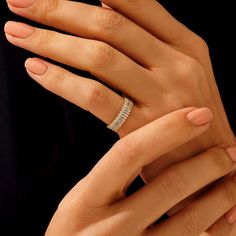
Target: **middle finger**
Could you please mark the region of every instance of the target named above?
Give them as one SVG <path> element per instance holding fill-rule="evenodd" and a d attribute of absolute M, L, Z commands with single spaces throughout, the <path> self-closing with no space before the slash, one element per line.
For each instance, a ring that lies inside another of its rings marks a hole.
<path fill-rule="evenodd" d="M 112 10 L 73 1 L 57 0 L 41 1 L 37 0 L 33 5 L 31 3 L 27 8 L 26 3 L 13 0 L 8 0 L 9 7 L 13 12 L 22 16 L 41 23 L 82 37 L 101 40 L 113 46 L 138 62 L 148 68 L 163 64 L 163 62 L 171 57 L 167 52 L 172 52 L 171 48 L 144 29 L 119 13 Z"/>
<path fill-rule="evenodd" d="M 112 87 L 121 91 L 132 97 L 137 102 L 144 104 L 149 102 L 152 94 L 156 94 L 158 81 L 154 76 L 152 72 L 144 68 L 120 52 L 105 43 L 94 40 L 85 39 L 48 30 L 36 28 L 23 23 L 13 22 L 7 22 L 5 26 L 5 30 L 8 41 L 15 45 L 40 55 L 76 68 L 87 71 L 99 78 Z M 140 94 L 142 94 L 142 97 L 140 101 Z"/>

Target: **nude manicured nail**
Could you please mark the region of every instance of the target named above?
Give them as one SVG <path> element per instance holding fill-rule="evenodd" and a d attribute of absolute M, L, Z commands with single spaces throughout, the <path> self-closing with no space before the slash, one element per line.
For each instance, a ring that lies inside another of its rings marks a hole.
<path fill-rule="evenodd" d="M 230 224 L 234 224 L 236 221 L 236 213 L 235 209 L 236 211 L 235 207 L 233 208 L 228 212 L 227 212 L 225 216 L 226 216 L 227 219 Z"/>
<path fill-rule="evenodd" d="M 23 39 L 28 38 L 31 34 L 32 36 L 33 30 L 34 32 L 34 27 L 28 25 L 23 23 L 18 22 L 8 21 L 5 25 L 4 29 L 5 33 L 6 33 L 16 38 L 20 38 Z"/>
<path fill-rule="evenodd" d="M 26 69 L 30 71 L 32 73 L 36 75 L 41 76 L 47 72 L 48 68 L 48 66 L 43 62 L 44 61 L 37 58 L 30 58 L 26 60 L 25 65 Z"/>
<path fill-rule="evenodd" d="M 210 110 L 210 109 L 203 107 L 205 108 L 202 108 L 196 109 L 192 111 L 187 114 L 187 119 L 193 124 L 197 126 L 200 126 L 208 123 L 212 120 L 213 116 L 211 111 Z"/>
<path fill-rule="evenodd" d="M 226 151 L 231 158 L 233 162 L 236 162 L 236 145 L 226 148 Z"/>
<path fill-rule="evenodd" d="M 228 216 L 227 217 L 228 220 L 230 224 L 234 224 L 236 220 L 236 214 L 234 214 L 236 213 L 232 214 Z"/>
<path fill-rule="evenodd" d="M 37 0 L 7 0 L 7 3 L 14 6 L 19 7 L 28 7 L 32 5 L 33 5 L 33 3 Z"/>

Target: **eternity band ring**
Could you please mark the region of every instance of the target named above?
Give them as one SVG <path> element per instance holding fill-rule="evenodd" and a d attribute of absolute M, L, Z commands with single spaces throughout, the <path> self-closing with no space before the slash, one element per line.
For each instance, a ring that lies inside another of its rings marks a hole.
<path fill-rule="evenodd" d="M 130 113 L 134 105 L 133 101 L 126 97 L 124 97 L 124 102 L 121 109 L 118 114 L 112 122 L 106 127 L 108 128 L 115 132 L 117 132 L 123 125 L 129 116 Z"/>

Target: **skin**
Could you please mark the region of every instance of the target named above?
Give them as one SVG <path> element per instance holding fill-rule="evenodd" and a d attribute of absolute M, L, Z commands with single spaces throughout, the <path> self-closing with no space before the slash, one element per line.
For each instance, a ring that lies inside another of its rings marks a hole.
<path fill-rule="evenodd" d="M 9 8 L 15 13 L 35 21 L 45 24 L 72 34 L 68 35 L 31 27 L 23 24 L 8 22 L 5 27 L 6 37 L 11 43 L 40 55 L 76 68 L 88 71 L 96 76 L 106 84 L 128 95 L 136 103 L 128 120 L 118 133 L 122 137 L 142 126 L 172 111 L 188 106 L 209 106 L 214 114 L 214 119 L 210 128 L 205 134 L 167 153 L 142 169 L 141 175 L 147 184 L 162 170 L 173 164 L 190 157 L 220 143 L 234 144 L 234 136 L 229 126 L 213 75 L 210 59 L 206 43 L 199 37 L 173 18 L 160 4 L 153 0 L 125 1 L 104 0 L 104 2 L 114 10 L 101 8 L 85 4 L 62 0 L 58 1 L 36 1 L 31 7 L 26 7 L 27 0 L 16 1 L 8 0 Z M 80 77 L 57 66 L 44 62 L 47 72 L 38 77 L 32 73 L 33 70 L 43 71 L 36 63 L 36 59 L 25 62 L 27 70 L 31 77 L 47 89 L 87 110 L 108 124 L 115 117 L 123 102 L 123 98 L 101 83 Z"/>
<path fill-rule="evenodd" d="M 8 0 L 9 7 L 14 13 L 67 32 L 73 35 L 57 33 L 53 31 L 36 28 L 32 28 L 32 35 L 20 39 L 13 36 L 23 31 L 23 24 L 18 24 L 18 30 L 13 22 L 8 22 L 5 27 L 7 39 L 13 44 L 45 57 L 79 69 L 86 70 L 93 74 L 106 84 L 118 90 L 123 92 L 135 102 L 135 106 L 129 118 L 118 133 L 121 137 L 159 117 L 172 111 L 188 106 L 207 106 L 213 111 L 214 120 L 208 132 L 199 138 L 168 154 L 143 170 L 142 177 L 148 183 L 158 172 L 174 163 L 189 157 L 215 145 L 223 143 L 228 144 L 233 144 L 235 140 L 227 119 L 215 82 L 207 47 L 203 40 L 173 18 L 155 1 L 151 0 L 145 1 L 141 0 L 133 2 L 108 0 L 104 2 L 119 12 L 113 10 L 65 0 L 43 1 L 37 0 L 31 7 L 25 7 L 25 1 L 20 1 L 16 4 L 13 0 Z M 54 67 L 55 75 L 46 74 L 43 80 L 38 81 L 42 86 L 87 110 L 109 125 L 123 104 L 123 98 L 101 83 L 82 78 L 59 67 Z"/>
<path fill-rule="evenodd" d="M 62 200 L 47 229 L 46 236 L 65 236 L 74 235 L 83 236 L 90 235 L 103 236 L 108 235 L 121 236 L 152 236 L 156 235 L 169 236 L 173 235 L 178 236 L 188 235 L 197 236 L 208 228 L 236 203 L 236 177 L 223 181 L 179 212 L 161 224 L 155 225 L 152 224 L 174 205 L 202 187 L 236 169 L 236 152 L 229 152 L 229 148 L 215 147 L 197 156 L 174 165 L 159 174 L 149 183 L 129 197 L 124 196 L 127 188 L 143 167 L 172 149 L 185 143 L 209 129 L 209 122 L 212 117 L 208 109 L 185 108 L 171 113 L 158 119 L 120 139 L 111 149 L 97 164 L 88 175 L 77 184 Z M 181 132 L 186 134 L 178 138 L 174 138 Z M 195 122 L 197 117 L 203 122 Z M 192 171 L 196 169 L 201 169 L 201 171 Z M 160 142 L 163 145 L 155 145 Z M 156 135 L 157 131 L 160 135 Z"/>

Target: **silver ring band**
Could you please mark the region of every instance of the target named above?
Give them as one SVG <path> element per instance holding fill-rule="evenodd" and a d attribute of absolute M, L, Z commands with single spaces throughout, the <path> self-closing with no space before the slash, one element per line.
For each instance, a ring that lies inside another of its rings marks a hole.
<path fill-rule="evenodd" d="M 106 127 L 116 132 L 120 129 L 127 119 L 128 118 L 131 111 L 134 105 L 134 103 L 129 99 L 130 98 L 124 97 L 124 102 L 122 107 L 120 111 L 111 124 Z"/>

